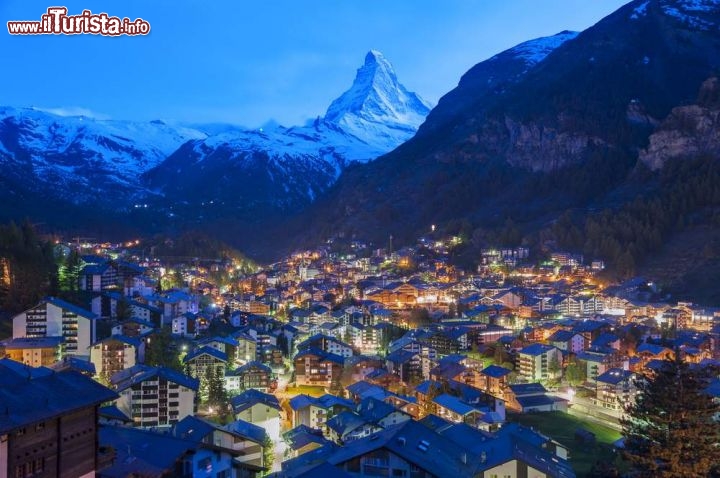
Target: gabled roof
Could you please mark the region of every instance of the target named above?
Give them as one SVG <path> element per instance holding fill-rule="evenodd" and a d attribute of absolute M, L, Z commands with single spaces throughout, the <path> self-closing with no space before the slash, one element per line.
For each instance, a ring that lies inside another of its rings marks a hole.
<path fill-rule="evenodd" d="M 259 361 L 255 360 L 256 361 L 251 361 L 240 367 L 235 370 L 234 374 L 238 375 L 252 371 L 254 369 L 260 370 L 270 375 L 272 372 L 271 368 L 265 364 Z"/>
<path fill-rule="evenodd" d="M 365 420 L 372 423 L 377 423 L 394 412 L 400 411 L 393 406 L 381 400 L 372 397 L 368 397 L 360 402 L 357 408 L 357 413 Z"/>
<path fill-rule="evenodd" d="M 629 379 L 634 375 L 633 372 L 619 368 L 612 368 L 597 377 L 596 380 L 598 382 L 610 384 L 615 385 Z"/>
<path fill-rule="evenodd" d="M 274 395 L 269 394 L 253 389 L 249 389 L 232 398 L 231 403 L 235 414 L 239 413 L 258 404 L 261 404 L 275 409 L 279 411 L 282 409 L 278 400 Z"/>
<path fill-rule="evenodd" d="M 526 355 L 534 356 L 538 356 L 546 353 L 554 349 L 557 350 L 556 348 L 550 345 L 541 344 L 539 343 L 535 343 L 524 348 L 519 351 L 519 354 Z"/>
<path fill-rule="evenodd" d="M 116 341 L 131 345 L 137 349 L 141 344 L 141 340 L 135 337 L 131 337 L 123 335 L 117 334 L 119 335 L 114 335 L 110 336 L 98 341 L 92 345 L 96 345 L 111 341 Z"/>
<path fill-rule="evenodd" d="M 3 412 L 0 416 L 0 435 L 22 426 L 47 419 L 117 398 L 117 394 L 86 376 L 74 371 L 55 372 L 45 367 L 33 368 L 8 359 L 0 359 L 0 408 Z"/>
<path fill-rule="evenodd" d="M 549 337 L 548 338 L 548 342 L 565 342 L 569 341 L 579 333 L 571 331 L 565 330 L 558 330 Z"/>
<path fill-rule="evenodd" d="M 326 422 L 326 426 L 337 433 L 340 437 L 344 437 L 348 433 L 368 423 L 368 420 L 365 419 L 360 415 L 354 412 L 345 410 L 334 416 Z"/>
<path fill-rule="evenodd" d="M 92 320 L 98 319 L 99 316 L 90 311 L 60 299 L 53 297 L 46 297 L 43 301 L 54 305 L 58 307 L 71 312 L 79 316 Z"/>
<path fill-rule="evenodd" d="M 183 362 L 187 363 L 200 356 L 206 354 L 224 362 L 228 362 L 227 354 L 209 346 L 204 346 L 199 349 L 195 350 L 184 357 Z"/>
<path fill-rule="evenodd" d="M 495 365 L 491 365 L 481 370 L 480 373 L 493 378 L 501 378 L 509 374 L 513 371 L 500 366 Z"/>
<path fill-rule="evenodd" d="M 102 425 L 99 429 L 98 437 L 99 445 L 105 447 L 110 447 L 115 450 L 116 458 L 109 467 L 102 470 L 103 477 L 122 478 L 136 474 L 140 476 L 161 476 L 175 471 L 175 464 L 186 455 L 194 451 L 198 445 L 191 440 L 179 438 L 168 434 L 163 434 L 137 428 Z"/>
<path fill-rule="evenodd" d="M 671 349 L 668 348 L 661 345 L 653 344 L 645 342 L 637 347 L 636 351 L 638 354 L 643 353 L 649 353 L 652 355 L 657 355 L 668 352 L 671 352 Z"/>
<path fill-rule="evenodd" d="M 534 394 L 543 394 L 547 393 L 547 389 L 543 385 L 539 383 L 527 383 L 523 384 L 513 384 L 508 386 L 512 391 L 516 397 L 525 395 Z"/>
<path fill-rule="evenodd" d="M 313 347 L 306 349 L 299 352 L 295 355 L 294 360 L 309 355 L 317 356 L 321 361 L 329 361 L 337 363 L 343 366 L 344 362 L 344 358 L 336 354 L 329 353 Z"/>
<path fill-rule="evenodd" d="M 6 340 L 0 343 L 7 350 L 25 349 L 40 348 L 55 348 L 60 346 L 63 342 L 64 338 L 60 336 L 51 336 L 47 337 L 20 337 Z"/>
<path fill-rule="evenodd" d="M 121 421 L 125 423 L 131 423 L 133 420 L 124 413 L 114 404 L 109 406 L 100 407 L 98 411 L 99 416 L 108 419 Z"/>
<path fill-rule="evenodd" d="M 314 443 L 321 446 L 330 443 L 323 435 L 322 431 L 310 428 L 305 425 L 300 425 L 282 434 L 283 438 L 288 444 L 291 449 L 296 450 L 300 449 L 310 444 Z"/>
<path fill-rule="evenodd" d="M 199 384 L 198 380 L 171 369 L 163 367 L 155 367 L 139 364 L 127 369 L 119 372 L 113 375 L 110 379 L 111 382 L 116 388 L 120 392 L 138 383 L 149 380 L 153 380 L 158 377 L 196 391 L 198 390 Z"/>
<path fill-rule="evenodd" d="M 481 412 L 474 407 L 464 402 L 457 397 L 447 394 L 443 394 L 434 398 L 433 402 L 442 407 L 462 416 L 475 412 Z"/>

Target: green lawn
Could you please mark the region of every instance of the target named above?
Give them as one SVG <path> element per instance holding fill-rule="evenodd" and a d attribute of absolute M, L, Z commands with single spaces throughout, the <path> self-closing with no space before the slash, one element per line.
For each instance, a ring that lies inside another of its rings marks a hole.
<path fill-rule="evenodd" d="M 596 462 L 614 463 L 620 467 L 621 463 L 611 444 L 622 436 L 614 429 L 561 412 L 551 412 L 547 413 L 517 414 L 508 414 L 508 422 L 517 422 L 525 426 L 529 426 L 554 439 L 569 449 L 570 462 L 578 477 L 584 477 Z M 575 442 L 575 431 L 579 428 L 583 428 L 594 433 L 596 437 L 596 444 L 592 445 Z"/>

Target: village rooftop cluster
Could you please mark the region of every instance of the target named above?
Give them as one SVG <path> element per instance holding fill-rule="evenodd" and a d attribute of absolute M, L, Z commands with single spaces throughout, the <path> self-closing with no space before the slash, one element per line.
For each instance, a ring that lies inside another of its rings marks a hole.
<path fill-rule="evenodd" d="M 604 263 L 565 251 L 539 253 L 523 247 L 483 250 L 477 270 L 459 270 L 449 259 L 460 238 L 420 239 L 414 247 L 377 249 L 358 241 L 299 252 L 266 267 L 252 267 L 230 258 L 158 258 L 137 239 L 123 244 L 57 243 L 63 255 L 78 254 L 77 270 L 66 270 L 84 304 L 49 296 L 12 319 L 12 336 L 0 344 L 0 382 L 5 390 L 0 411 L 0 454 L 7 462 L 9 477 L 42 476 L 44 470 L 55 469 L 63 476 L 195 476 L 232 477 L 274 475 L 280 477 L 351 476 L 422 477 L 471 476 L 494 477 L 512 476 L 575 477 L 572 447 L 525 425 L 522 417 L 559 412 L 617 430 L 626 406 L 634 401 L 637 380 L 652 373 L 664 359 L 676 357 L 698 366 L 719 363 L 720 311 L 690 303 L 658 301 L 655 286 L 642 277 L 611 284 L 603 275 Z M 576 440 L 593 443 L 594 433 L 578 428 Z M 709 390 L 720 400 L 718 379 Z"/>

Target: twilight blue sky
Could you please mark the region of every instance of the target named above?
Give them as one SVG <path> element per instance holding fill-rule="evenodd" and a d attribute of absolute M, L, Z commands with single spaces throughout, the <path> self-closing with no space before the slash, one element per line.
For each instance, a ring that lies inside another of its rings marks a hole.
<path fill-rule="evenodd" d="M 402 84 L 434 103 L 456 85 L 461 75 L 476 63 L 525 40 L 566 30 L 584 30 L 628 0 L 283 0 L 261 1 L 233 0 L 71 0 L 56 2 L 29 0 L 0 0 L 0 65 L 0 105 L 25 106 L 92 112 L 99 117 L 145 120 L 158 118 L 190 122 L 227 122 L 256 126 L 271 118 L 289 126 L 323 114 L 330 102 L 349 87 L 369 48 L 380 50 L 393 64 Z M 10 36 L 4 24 L 10 20 L 38 20 L 50 5 L 67 5 L 70 14 L 79 14 L 84 9 L 132 19 L 141 17 L 151 23 L 152 30 L 149 36 L 111 38 L 91 35 L 67 36 Z"/>

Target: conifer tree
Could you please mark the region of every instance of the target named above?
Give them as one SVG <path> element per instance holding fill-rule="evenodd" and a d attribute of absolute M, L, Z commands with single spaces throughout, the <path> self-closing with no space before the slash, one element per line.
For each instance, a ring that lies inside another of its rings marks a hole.
<path fill-rule="evenodd" d="M 652 376 L 637 383 L 639 393 L 635 403 L 627 408 L 625 418 L 621 420 L 625 442 L 623 456 L 635 473 L 633 476 L 648 477 L 720 476 L 720 424 L 716 419 L 720 407 L 706 391 L 708 384 L 717 373 L 713 368 L 687 364 L 678 358 L 664 362 L 663 366 Z"/>

